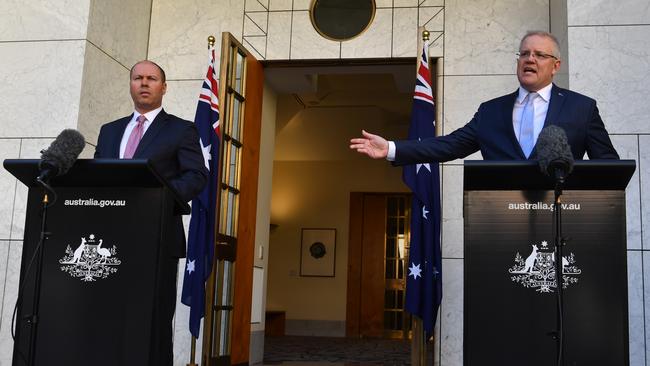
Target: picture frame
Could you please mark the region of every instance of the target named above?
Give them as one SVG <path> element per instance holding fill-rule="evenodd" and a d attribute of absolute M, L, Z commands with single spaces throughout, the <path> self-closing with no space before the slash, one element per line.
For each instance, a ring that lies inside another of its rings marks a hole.
<path fill-rule="evenodd" d="M 335 277 L 336 245 L 336 228 L 303 228 L 301 235 L 300 268 L 300 277 Z"/>

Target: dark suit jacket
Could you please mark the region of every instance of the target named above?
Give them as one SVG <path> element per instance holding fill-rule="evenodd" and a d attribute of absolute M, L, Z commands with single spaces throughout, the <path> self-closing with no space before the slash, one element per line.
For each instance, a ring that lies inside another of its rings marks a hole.
<path fill-rule="evenodd" d="M 517 95 L 516 92 L 482 103 L 470 122 L 448 135 L 418 141 L 412 140 L 395 142 L 396 146 L 395 164 L 400 165 L 433 161 L 448 161 L 465 157 L 479 150 L 485 160 L 527 160 L 514 133 L 512 114 Z M 613 147 L 597 108 L 595 100 L 580 94 L 552 85 L 550 102 L 544 126 L 555 125 L 565 130 L 574 158 L 581 161 L 586 151 L 590 159 L 619 159 L 618 155 Z M 536 150 L 535 148 L 528 159 L 536 159 Z"/>
<path fill-rule="evenodd" d="M 197 131 L 194 123 L 181 119 L 162 110 L 156 117 L 143 136 L 134 154 L 134 159 L 149 159 L 154 167 L 168 182 L 184 201 L 189 201 L 200 193 L 206 182 L 208 172 L 205 165 Z M 94 158 L 109 158 L 118 159 L 121 140 L 127 125 L 133 115 L 102 125 L 99 135 Z M 185 236 L 181 218 L 178 215 L 175 219 L 176 233 L 176 239 L 171 250 L 172 257 L 185 257 Z"/>

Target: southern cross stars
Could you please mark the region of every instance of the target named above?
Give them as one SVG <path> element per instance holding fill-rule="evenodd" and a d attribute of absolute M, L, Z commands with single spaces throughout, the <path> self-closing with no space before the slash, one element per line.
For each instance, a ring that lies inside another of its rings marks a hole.
<path fill-rule="evenodd" d="M 430 172 L 431 172 L 431 168 L 429 163 L 426 163 L 422 164 L 416 164 L 416 174 L 418 174 L 422 166 L 423 166 Z M 418 138 L 418 141 L 421 141 L 421 138 Z"/>
<path fill-rule="evenodd" d="M 211 151 L 211 145 L 203 146 L 202 140 L 201 142 L 201 147 L 204 160 L 204 163 L 207 169 L 210 170 L 209 161 L 211 158 L 210 149 Z"/>
<path fill-rule="evenodd" d="M 187 272 L 191 274 L 191 273 L 195 271 L 195 260 L 192 260 L 187 262 Z"/>
<path fill-rule="evenodd" d="M 412 263 L 411 267 L 409 269 L 409 276 L 413 276 L 414 279 L 417 279 L 417 277 L 422 277 L 421 274 L 422 270 L 420 269 L 420 265 L 415 265 L 415 263 Z"/>

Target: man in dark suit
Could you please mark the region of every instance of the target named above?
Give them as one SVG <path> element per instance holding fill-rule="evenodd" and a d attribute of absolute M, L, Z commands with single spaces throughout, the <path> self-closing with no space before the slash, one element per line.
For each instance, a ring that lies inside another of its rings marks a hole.
<path fill-rule="evenodd" d="M 618 155 L 611 142 L 598 111 L 595 100 L 580 94 L 558 87 L 552 83 L 553 77 L 560 69 L 561 62 L 558 42 L 554 36 L 548 32 L 534 31 L 526 34 L 521 40 L 517 64 L 517 75 L 520 85 L 519 89 L 513 93 L 482 103 L 470 122 L 448 135 L 419 141 L 388 141 L 380 136 L 362 131 L 363 137 L 351 139 L 350 148 L 376 159 L 386 158 L 398 165 L 436 161 L 448 161 L 465 157 L 480 150 L 485 160 L 523 160 L 536 158 L 535 143 L 540 132 L 544 126 L 555 125 L 565 130 L 574 159 L 583 159 L 586 152 L 590 159 L 619 159 Z"/>
<path fill-rule="evenodd" d="M 95 153 L 95 158 L 131 159 L 147 159 L 184 201 L 189 201 L 200 193 L 206 182 L 208 173 L 195 124 L 166 113 L 162 108 L 162 100 L 166 90 L 165 71 L 153 62 L 145 60 L 135 64 L 130 73 L 130 93 L 134 103 L 134 114 L 106 124 L 101 127 Z M 174 238 L 161 248 L 161 263 L 159 268 L 158 301 L 154 314 L 154 323 L 151 350 L 150 365 L 173 365 L 172 324 L 176 300 L 176 281 L 178 258 L 185 257 L 185 234 L 181 217 L 174 216 Z"/>

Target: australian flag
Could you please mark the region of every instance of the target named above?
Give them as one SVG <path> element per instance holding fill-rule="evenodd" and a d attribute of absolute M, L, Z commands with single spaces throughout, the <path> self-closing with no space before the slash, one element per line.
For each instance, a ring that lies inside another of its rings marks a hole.
<path fill-rule="evenodd" d="M 411 230 L 410 251 L 408 261 L 408 274 L 406 284 L 406 310 L 422 319 L 425 332 L 428 337 L 432 334 L 442 296 L 441 260 L 440 237 L 440 210 L 439 167 L 437 162 L 405 166 L 403 170 L 403 180 L 412 191 Z M 435 137 L 435 110 L 431 82 L 431 75 L 428 64 L 428 52 L 429 42 L 425 40 L 422 51 L 415 88 L 409 132 L 409 139 L 422 139 Z"/>
<path fill-rule="evenodd" d="M 205 313 L 205 283 L 211 272 L 214 250 L 216 201 L 218 185 L 218 168 L 220 145 L 218 91 L 215 64 L 215 48 L 211 46 L 209 50 L 209 61 L 207 74 L 202 86 L 194 120 L 199 133 L 201 146 L 206 167 L 209 171 L 208 183 L 198 197 L 192 200 L 192 210 L 188 238 L 187 256 L 181 300 L 183 304 L 190 306 L 189 330 L 193 336 L 198 338 L 200 329 L 200 323 Z"/>

